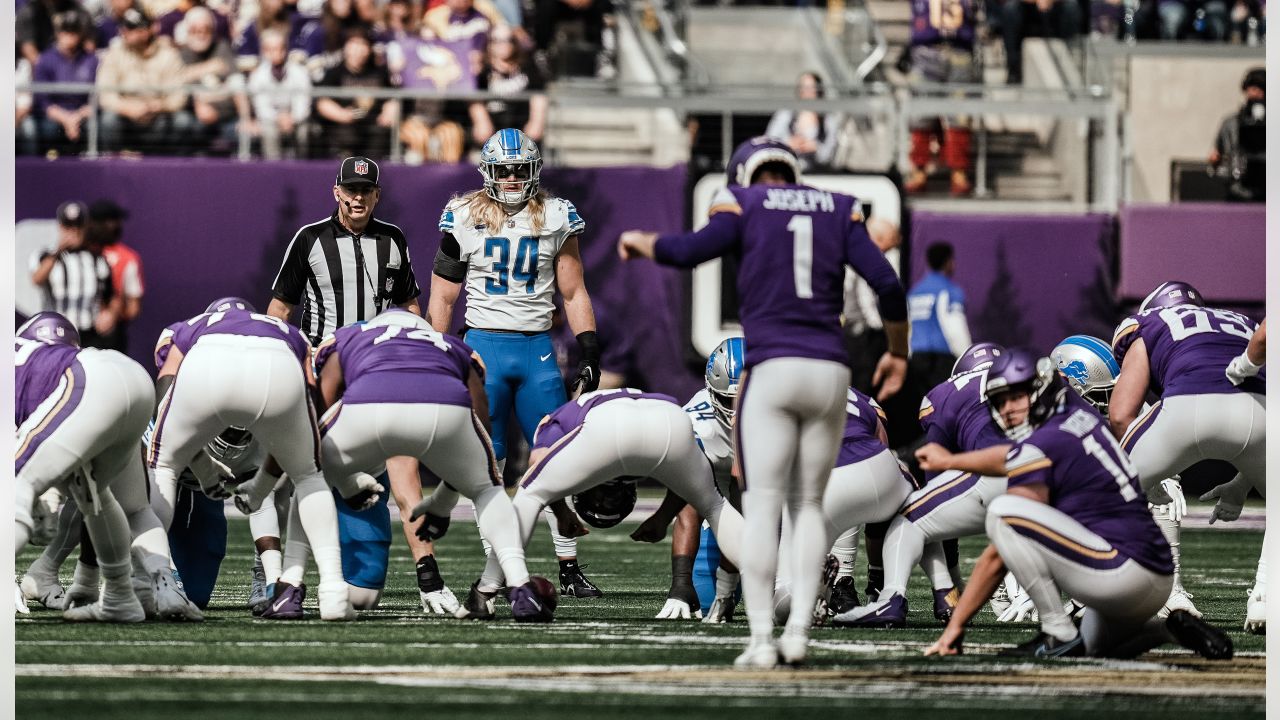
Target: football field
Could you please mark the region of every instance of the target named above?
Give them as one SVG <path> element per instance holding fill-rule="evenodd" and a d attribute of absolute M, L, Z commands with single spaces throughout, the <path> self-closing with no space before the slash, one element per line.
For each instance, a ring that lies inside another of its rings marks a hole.
<path fill-rule="evenodd" d="M 1250 530 L 1184 529 L 1183 579 L 1207 619 L 1232 632 L 1237 658 L 1213 664 L 1171 647 L 1132 661 L 1083 660 L 1039 662 L 1001 660 L 992 654 L 1001 647 L 1023 641 L 1036 631 L 1032 623 L 999 624 L 986 609 L 967 632 L 965 655 L 942 659 L 921 657 L 921 651 L 939 632 L 924 579 L 917 571 L 910 599 L 912 628 L 904 630 L 815 629 L 810 666 L 802 670 L 736 672 L 730 664 L 746 641 L 745 619 L 717 626 L 651 619 L 662 605 L 669 582 L 669 542 L 642 546 L 626 537 L 635 523 L 593 533 L 579 544 L 588 574 L 607 594 L 596 600 L 562 599 L 553 626 L 515 625 L 505 604 L 500 604 L 498 622 L 480 623 L 425 617 L 419 610 L 413 568 L 397 528 L 385 609 L 364 613 L 355 624 L 320 623 L 312 595 L 306 602 L 310 620 L 290 623 L 255 620 L 244 607 L 252 558 L 247 521 L 231 521 L 228 556 L 204 624 L 71 625 L 36 604 L 15 628 L 18 717 L 95 718 L 342 718 L 498 716 L 521 719 L 594 717 L 788 717 L 839 709 L 866 717 L 905 716 L 945 710 L 947 719 L 1034 712 L 1041 717 L 1124 715 L 1128 717 L 1262 716 L 1264 709 L 1264 639 L 1239 630 L 1263 535 Z M 473 524 L 458 521 L 439 544 L 442 573 L 461 599 L 483 560 Z M 530 553 L 530 571 L 555 579 L 556 568 L 547 533 L 539 530 Z M 966 575 L 984 543 L 970 538 L 961 545 Z M 36 555 L 30 549 L 17 563 L 23 569 Z M 859 588 L 866 582 L 860 557 Z"/>

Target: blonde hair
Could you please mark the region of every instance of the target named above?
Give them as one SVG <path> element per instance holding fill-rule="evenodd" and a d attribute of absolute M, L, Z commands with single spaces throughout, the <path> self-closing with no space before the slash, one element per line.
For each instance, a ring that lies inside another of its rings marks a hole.
<path fill-rule="evenodd" d="M 471 218 L 484 224 L 489 233 L 497 234 L 507 218 L 507 213 L 500 203 L 489 196 L 485 190 L 481 188 L 467 193 L 461 196 Z M 540 235 L 543 227 L 545 206 L 549 196 L 540 186 L 534 196 L 527 201 L 529 212 L 531 231 L 535 236 Z"/>

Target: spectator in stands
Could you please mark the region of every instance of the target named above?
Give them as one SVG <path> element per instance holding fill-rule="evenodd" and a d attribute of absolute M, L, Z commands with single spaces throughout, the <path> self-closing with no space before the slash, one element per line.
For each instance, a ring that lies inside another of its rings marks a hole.
<path fill-rule="evenodd" d="M 466 40 L 449 42 L 439 41 L 431 31 L 419 26 L 420 15 L 406 0 L 391 0 L 386 7 L 390 16 L 408 15 L 402 19 L 390 20 L 386 29 L 392 39 L 387 44 L 387 60 L 394 84 L 405 89 L 429 90 L 436 93 L 452 91 L 467 92 L 476 90 L 476 79 L 471 70 L 471 44 Z M 400 137 L 406 149 L 405 160 L 413 165 L 429 161 L 453 163 L 460 160 L 467 147 L 467 137 L 462 125 L 468 121 L 468 103 L 427 98 L 414 99 L 407 115 L 401 124 Z"/>
<path fill-rule="evenodd" d="M 1055 37 L 1066 40 L 1075 37 L 1080 28 L 1082 12 L 1078 0 L 1003 0 L 1001 23 L 1007 66 L 1007 83 L 1013 85 L 1021 84 L 1023 79 L 1022 49 L 1023 39 L 1029 36 Z"/>
<path fill-rule="evenodd" d="M 357 156 L 386 157 L 390 148 L 390 126 L 399 116 L 397 102 L 367 96 L 357 97 L 318 97 L 315 108 L 321 124 L 322 134 L 331 156 Z M 374 64 L 371 41 L 365 33 L 354 30 L 343 45 L 343 63 L 325 73 L 318 87 L 384 89 L 392 87 L 387 70 Z"/>
<path fill-rule="evenodd" d="M 807 172 L 817 169 L 830 169 L 836 151 L 842 117 L 839 113 L 828 113 L 823 115 L 811 110 L 794 111 L 790 110 L 779 110 L 771 117 L 766 134 L 784 141 L 795 152 L 801 163 L 802 171 Z M 797 85 L 797 98 L 804 100 L 825 98 L 825 89 L 821 76 L 814 72 L 805 72 L 800 75 Z"/>
<path fill-rule="evenodd" d="M 182 24 L 183 28 L 179 51 L 184 66 L 179 80 L 185 85 L 201 85 L 210 91 L 192 94 L 190 109 L 195 119 L 192 143 L 197 152 L 208 150 L 214 154 L 228 155 L 236 143 L 235 126 L 235 109 L 232 97 L 227 91 L 228 80 L 234 70 L 234 56 L 228 41 L 216 36 L 215 12 L 199 4 L 188 11 Z"/>
<path fill-rule="evenodd" d="M 388 0 L 384 5 L 375 30 L 379 37 L 386 42 L 393 42 L 402 40 L 410 36 L 418 34 L 422 12 L 420 4 L 414 0 Z"/>
<path fill-rule="evenodd" d="M 127 211 L 109 199 L 99 199 L 89 206 L 85 240 L 88 248 L 101 254 L 107 261 L 111 269 L 113 294 L 120 301 L 118 322 L 114 330 L 106 339 L 108 346 L 125 353 L 128 344 L 127 331 L 129 323 L 140 315 L 144 286 L 141 258 L 136 251 L 122 242 L 123 224 L 128 217 Z"/>
<path fill-rule="evenodd" d="M 1266 197 L 1265 68 L 1260 67 L 1249 70 L 1241 86 L 1246 100 L 1237 112 L 1223 119 L 1209 161 L 1217 174 L 1228 179 L 1228 199 L 1240 202 L 1264 202 Z"/>
<path fill-rule="evenodd" d="M 546 127 L 548 100 L 541 92 L 546 86 L 544 77 L 517 42 L 514 32 L 509 27 L 496 27 L 491 33 L 483 67 L 477 79 L 477 90 L 503 94 L 534 93 L 529 100 L 508 100 L 496 99 L 471 104 L 472 138 L 476 145 L 481 145 L 499 128 L 518 128 L 536 142 L 542 142 Z"/>
<path fill-rule="evenodd" d="M 135 0 L 109 0 L 106 10 L 96 22 L 96 44 L 98 48 L 105 49 L 109 47 L 111 41 L 119 35 L 119 28 L 123 15 L 127 10 L 136 6 Z"/>
<path fill-rule="evenodd" d="M 912 0 L 912 28 L 908 54 L 911 82 L 946 83 L 979 83 L 973 57 L 977 23 L 974 3 L 970 0 L 952 0 L 944 4 L 945 12 L 935 12 L 935 3 L 924 0 Z M 966 195 L 973 189 L 969 180 L 971 133 L 965 118 L 952 116 L 944 118 L 914 118 L 911 122 L 911 141 L 909 157 L 912 167 L 904 184 L 906 192 L 920 192 L 926 187 L 928 167 L 932 162 L 934 137 L 938 139 L 943 162 L 950 170 L 950 193 L 957 196 Z"/>
<path fill-rule="evenodd" d="M 487 16 L 474 6 L 473 0 L 446 0 L 443 4 L 427 11 L 424 17 L 424 25 L 437 39 L 447 42 L 466 41 L 469 45 L 469 56 L 470 66 L 468 70 L 473 76 L 479 74 L 489 33 L 499 23 L 503 23 L 500 17 Z"/>
<path fill-rule="evenodd" d="M 184 150 L 190 136 L 194 120 L 185 110 L 189 98 L 183 90 L 157 91 L 148 89 L 174 85 L 182 75 L 183 65 L 181 57 L 166 38 L 158 38 L 153 34 L 151 21 L 136 7 L 124 12 L 121 25 L 122 43 L 113 43 L 101 59 L 96 82 L 101 87 L 118 87 L 131 88 L 123 92 L 102 90 L 99 100 L 102 111 L 100 126 L 101 145 L 108 151 L 118 151 L 125 148 L 154 150 L 161 149 Z"/>
<path fill-rule="evenodd" d="M 267 31 L 272 30 L 279 32 L 285 39 L 287 53 L 291 32 L 294 27 L 294 6 L 286 4 L 283 0 L 259 0 L 257 18 L 245 26 L 236 43 L 237 68 L 245 72 L 251 72 L 260 65 L 262 38 Z"/>
<path fill-rule="evenodd" d="M 907 293 L 911 327 L 911 345 L 910 374 L 925 388 L 931 388 L 947 379 L 956 360 L 972 343 L 965 312 L 965 293 L 952 280 L 955 268 L 955 254 L 952 246 L 945 242 L 937 242 L 927 246 L 926 255 L 929 272 Z"/>
<path fill-rule="evenodd" d="M 36 119 L 32 113 L 34 102 L 32 94 L 28 92 L 16 93 L 15 101 L 16 155 L 37 155 L 39 146 L 38 137 L 38 128 Z M 25 57 L 20 57 L 17 62 L 14 79 L 17 85 L 30 83 L 32 79 L 32 67 Z"/>
<path fill-rule="evenodd" d="M 306 92 L 311 86 L 310 76 L 300 64 L 288 61 L 285 35 L 279 28 L 269 28 L 261 36 L 261 61 L 248 78 L 248 88 L 252 104 L 252 117 L 247 120 L 246 129 L 251 136 L 260 138 L 263 157 L 276 160 L 286 153 L 291 156 L 298 155 L 304 124 L 310 114 L 311 98 Z M 283 89 L 299 91 L 296 95 L 275 94 Z"/>
<path fill-rule="evenodd" d="M 557 25 L 566 20 L 581 20 L 584 30 L 584 42 L 596 50 L 596 74 L 603 79 L 611 79 L 617 72 L 614 64 L 612 27 L 605 27 L 612 24 L 612 8 L 610 0 L 534 0 L 534 44 L 540 53 L 551 49 L 555 36 Z"/>
<path fill-rule="evenodd" d="M 34 69 L 34 81 L 53 83 L 93 83 L 96 77 L 98 62 L 96 57 L 88 48 L 87 40 L 90 27 L 79 13 L 67 10 L 54 18 L 56 33 L 55 45 L 42 53 Z M 92 109 L 87 94 L 42 94 L 35 96 L 36 110 L 35 114 L 41 153 L 51 149 L 64 154 L 84 147 L 83 127 Z"/>
<path fill-rule="evenodd" d="M 368 35 L 374 28 L 363 23 L 355 11 L 353 0 L 325 0 L 319 18 L 307 21 L 299 28 L 292 47 L 305 53 L 307 65 L 314 81 L 318 81 L 328 71 L 341 65 L 344 58 L 344 45 L 347 38 L 353 33 Z"/>
<path fill-rule="evenodd" d="M 19 55 L 27 60 L 33 67 L 37 64 L 40 54 L 53 45 L 55 37 L 53 17 L 65 12 L 72 12 L 80 16 L 81 24 L 86 27 L 92 25 L 92 19 L 88 12 L 75 0 L 32 0 L 16 12 L 15 36 Z"/>
<path fill-rule="evenodd" d="M 198 7 L 203 8 L 211 14 L 215 28 L 215 35 L 218 40 L 231 41 L 230 23 L 227 17 L 205 7 L 205 0 L 179 0 L 176 7 L 160 16 L 156 21 L 158 34 L 168 38 L 180 45 L 184 43 L 183 30 L 183 22 L 191 10 Z"/>
<path fill-rule="evenodd" d="M 56 311 L 70 320 L 80 333 L 82 347 L 107 348 L 112 346 L 104 339 L 115 330 L 122 302 L 114 295 L 110 267 L 105 258 L 85 244 L 85 226 L 87 210 L 81 202 L 64 202 L 57 211 L 59 245 L 51 252 L 42 248 L 31 258 L 31 281 L 45 293 L 45 309 Z"/>
<path fill-rule="evenodd" d="M 1235 0 L 1230 13 L 1230 36 L 1232 40 L 1237 40 L 1248 45 L 1256 45 L 1261 42 L 1265 34 L 1265 0 Z"/>

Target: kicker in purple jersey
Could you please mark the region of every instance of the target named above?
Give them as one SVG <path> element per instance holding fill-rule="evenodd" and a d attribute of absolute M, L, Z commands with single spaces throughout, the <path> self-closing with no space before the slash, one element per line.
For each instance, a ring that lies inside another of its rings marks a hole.
<path fill-rule="evenodd" d="M 80 348 L 68 345 L 47 343 L 15 338 L 15 425 L 19 426 L 28 419 L 38 406 L 54 392 L 66 371 L 76 364 Z"/>
<path fill-rule="evenodd" d="M 919 418 L 928 442 L 936 442 L 952 452 L 968 452 L 1010 442 L 994 422 L 982 393 L 985 380 L 985 369 L 956 375 L 932 389 L 922 401 Z M 937 472 L 926 473 L 928 479 L 935 477 Z"/>
<path fill-rule="evenodd" d="M 657 400 L 670 403 L 679 408 L 680 404 L 673 396 L 657 393 L 647 393 L 628 388 L 613 390 L 599 391 L 585 395 L 576 400 L 566 403 L 543 419 L 536 431 L 532 448 L 548 448 L 584 423 L 589 412 L 602 404 L 617 400 Z M 692 436 L 692 425 L 689 432 Z"/>
<path fill-rule="evenodd" d="M 342 398 L 343 404 L 380 403 L 432 403 L 470 407 L 472 403 L 466 380 L 472 367 L 472 349 L 459 338 L 429 330 L 418 330 L 397 325 L 372 325 L 361 323 L 341 328 L 319 346 L 315 362 L 318 373 L 336 353 L 339 360 L 345 386 Z"/>
<path fill-rule="evenodd" d="M 976 23 L 974 0 L 912 0 L 911 46 L 928 45 L 946 42 L 963 47 L 973 47 Z"/>
<path fill-rule="evenodd" d="M 1137 338 L 1143 338 L 1150 365 L 1150 385 L 1153 392 L 1163 398 L 1181 395 L 1247 392 L 1265 394 L 1265 370 L 1256 377 L 1247 379 L 1237 388 L 1225 377 L 1225 368 L 1234 358 L 1244 352 L 1257 324 L 1248 318 L 1232 311 L 1188 305 L 1179 306 L 1156 308 L 1133 315 L 1120 323 L 1113 340 L 1113 348 L 1118 362 L 1123 366 L 1124 357 Z"/>
<path fill-rule="evenodd" d="M 660 237 L 655 248 L 655 258 L 662 264 L 691 267 L 712 258 L 732 254 L 741 258 L 737 281 L 741 321 L 749 352 L 746 357 L 747 368 L 773 358 L 792 357 L 847 362 L 839 320 L 843 307 L 844 267 L 850 264 L 880 296 L 881 314 L 886 321 L 906 320 L 905 292 L 891 266 L 869 237 L 855 197 L 799 185 L 759 185 L 732 187 L 720 191 L 712 202 L 710 223 L 696 233 Z"/>
<path fill-rule="evenodd" d="M 241 310 L 228 310 L 214 313 L 203 313 L 179 325 L 173 336 L 172 346 L 187 355 L 200 338 L 209 335 L 225 335 L 275 338 L 285 343 L 300 362 L 309 362 L 310 345 L 298 329 L 275 317 Z"/>
<path fill-rule="evenodd" d="M 1074 393 L 1068 391 L 1063 408 L 1008 453 L 1009 487 L 1043 483 L 1049 490 L 1049 505 L 1064 513 L 1110 543 L 1120 554 L 1157 573 L 1172 574 L 1173 568 L 1169 546 L 1153 519 L 1131 463 L 1110 432 L 1106 422 L 1091 405 Z M 1097 554 L 1082 561 L 1101 568 L 1119 566 L 1123 558 Z"/>
<path fill-rule="evenodd" d="M 880 423 L 884 416 L 884 412 L 874 400 L 851 387 L 847 392 L 846 418 L 842 443 L 837 456 L 835 467 L 841 467 L 863 461 L 879 454 L 887 448 L 879 439 L 878 430 Z"/>

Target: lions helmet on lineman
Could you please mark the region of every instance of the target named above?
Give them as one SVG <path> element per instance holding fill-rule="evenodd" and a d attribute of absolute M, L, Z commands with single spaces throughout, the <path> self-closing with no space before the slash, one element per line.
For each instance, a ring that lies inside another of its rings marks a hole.
<path fill-rule="evenodd" d="M 1037 427 L 1045 422 L 1054 412 L 1068 389 L 1048 357 L 1040 357 L 1025 349 L 1015 348 L 1007 351 L 995 359 L 987 371 L 985 390 L 991 415 L 1006 436 L 1013 440 L 1023 440 Z M 1025 420 L 1015 425 L 1007 424 L 999 411 L 1001 396 L 1008 392 L 1025 391 L 1029 396 L 1030 406 Z"/>
<path fill-rule="evenodd" d="M 226 311 L 234 309 L 252 312 L 256 312 L 256 309 L 247 301 L 241 298 L 232 296 L 218 299 L 209 304 L 205 311 L 207 313 Z"/>
<path fill-rule="evenodd" d="M 1050 356 L 1062 376 L 1066 378 L 1068 385 L 1103 414 L 1107 415 L 1111 393 L 1121 370 L 1108 343 L 1096 337 L 1085 335 L 1074 335 L 1066 338 L 1050 352 Z"/>
<path fill-rule="evenodd" d="M 610 528 L 622 522 L 633 510 L 637 500 L 637 477 L 619 477 L 586 490 L 573 496 L 573 509 L 587 524 L 600 529 Z"/>
<path fill-rule="evenodd" d="M 745 340 L 741 337 L 731 337 L 722 341 L 708 357 L 705 372 L 705 383 L 713 410 L 718 420 L 726 427 L 731 423 L 735 412 L 734 407 L 745 362 Z"/>
<path fill-rule="evenodd" d="M 28 340 L 68 345 L 79 347 L 81 343 L 80 335 L 73 323 L 65 317 L 55 311 L 42 311 L 29 318 L 17 331 L 18 337 Z"/>
<path fill-rule="evenodd" d="M 1160 284 L 1144 299 L 1139 308 L 1139 312 L 1155 308 L 1169 307 L 1178 305 L 1189 304 L 1201 307 L 1205 306 L 1203 295 L 1188 283 L 1181 281 L 1169 281 Z"/>
<path fill-rule="evenodd" d="M 510 206 L 519 205 L 533 198 L 539 189 L 542 158 L 537 144 L 520 130 L 508 128 L 499 131 L 489 138 L 481 148 L 481 157 L 478 169 L 484 178 L 484 188 L 487 195 L 500 203 Z M 513 190 L 505 189 L 514 185 L 520 188 Z M 516 180 L 502 180 L 513 176 Z"/>
<path fill-rule="evenodd" d="M 766 164 L 781 164 L 790 174 L 790 183 L 799 184 L 801 180 L 800 164 L 794 152 L 783 141 L 760 135 L 743 142 L 736 148 L 731 157 L 726 172 L 729 186 L 750 186 L 757 172 Z"/>
<path fill-rule="evenodd" d="M 989 342 L 980 342 L 972 345 L 962 353 L 953 366 L 951 374 L 956 375 L 977 369 L 981 366 L 988 365 L 997 357 L 1005 352 L 1005 348 L 997 343 Z"/>

